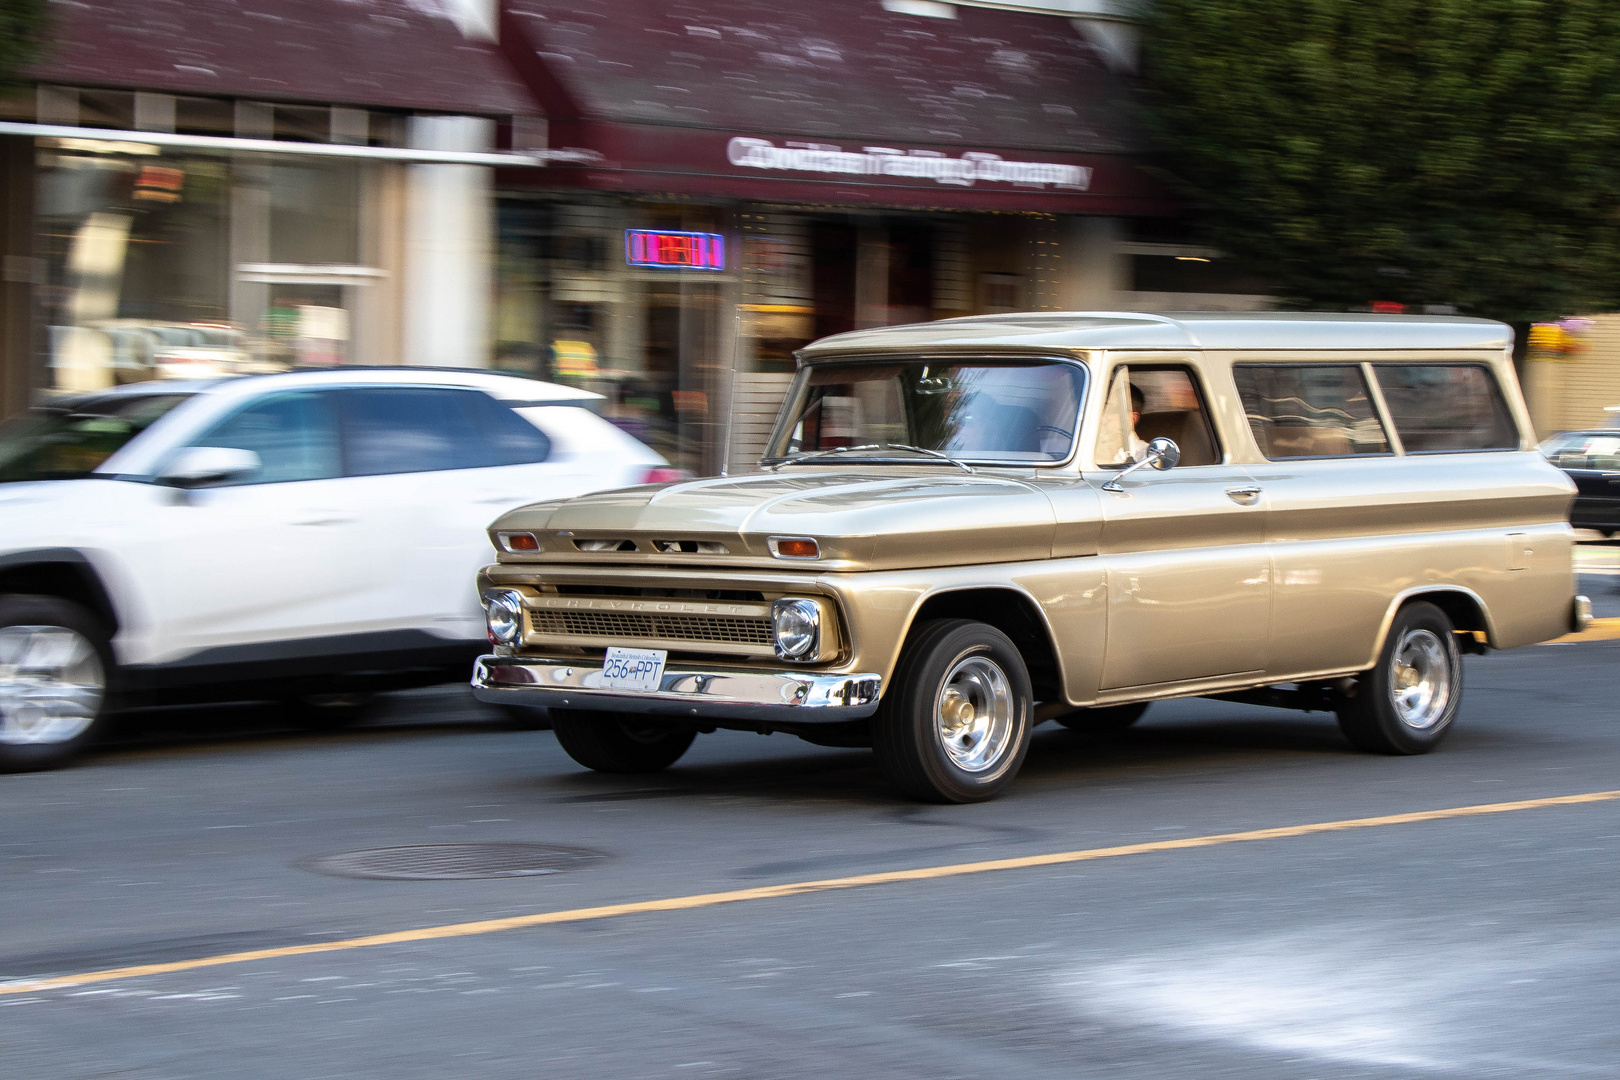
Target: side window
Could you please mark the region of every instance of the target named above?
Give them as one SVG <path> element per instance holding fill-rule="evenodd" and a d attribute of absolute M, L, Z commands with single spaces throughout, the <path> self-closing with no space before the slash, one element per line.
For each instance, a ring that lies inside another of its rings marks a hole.
<path fill-rule="evenodd" d="M 473 405 L 482 439 L 482 465 L 498 466 L 536 463 L 546 461 L 551 453 L 551 442 L 544 432 L 509 406 L 482 392 L 475 391 L 467 396 Z"/>
<path fill-rule="evenodd" d="M 1370 397 L 1362 368 L 1354 364 L 1236 364 L 1232 372 L 1254 437 L 1262 455 L 1271 460 L 1390 453 L 1389 443 Z"/>
<path fill-rule="evenodd" d="M 1159 437 L 1172 438 L 1180 451 L 1180 467 L 1218 464 L 1223 457 L 1193 371 L 1185 366 L 1162 366 L 1142 367 L 1134 365 L 1114 371 L 1097 444 L 1097 462 L 1104 467 L 1121 467 L 1142 458 L 1148 442 Z"/>
<path fill-rule="evenodd" d="M 489 463 L 485 440 L 475 425 L 472 397 L 480 392 L 426 387 L 367 387 L 336 390 L 343 432 L 345 474 L 355 476 L 440 471 L 479 467 Z"/>
<path fill-rule="evenodd" d="M 275 394 L 249 404 L 226 418 L 195 441 L 192 445 L 247 450 L 259 455 L 260 470 L 237 484 L 263 484 L 333 478 L 341 474 L 337 427 L 330 394 L 311 391 Z"/>
<path fill-rule="evenodd" d="M 1517 449 L 1520 440 L 1492 371 L 1480 364 L 1375 364 L 1374 371 L 1397 433 L 1406 453 Z"/>

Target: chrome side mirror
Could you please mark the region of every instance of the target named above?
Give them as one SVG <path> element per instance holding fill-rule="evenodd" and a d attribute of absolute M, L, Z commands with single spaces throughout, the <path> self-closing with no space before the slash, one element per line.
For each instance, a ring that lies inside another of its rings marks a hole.
<path fill-rule="evenodd" d="M 1158 471 L 1165 471 L 1175 467 L 1179 463 L 1180 455 L 1179 448 L 1173 440 L 1163 437 L 1152 439 L 1148 444 L 1143 458 L 1122 470 L 1111 479 L 1102 485 L 1103 491 L 1120 492 L 1124 490 L 1120 482 L 1126 476 L 1140 468 L 1150 465 Z"/>
<path fill-rule="evenodd" d="M 1156 470 L 1165 471 L 1176 467 L 1179 463 L 1180 455 L 1179 448 L 1174 441 L 1166 437 L 1159 437 L 1148 442 L 1146 459 Z"/>
<path fill-rule="evenodd" d="M 161 483 L 184 489 L 191 489 L 224 484 L 243 479 L 259 471 L 262 465 L 259 455 L 251 451 L 234 448 L 195 446 L 180 450 L 156 478 Z"/>

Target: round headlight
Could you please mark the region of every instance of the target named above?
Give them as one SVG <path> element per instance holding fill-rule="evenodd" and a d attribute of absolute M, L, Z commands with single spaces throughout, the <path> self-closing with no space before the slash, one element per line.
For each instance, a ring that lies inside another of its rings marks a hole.
<path fill-rule="evenodd" d="M 522 595 L 510 590 L 489 592 L 484 595 L 484 600 L 489 637 L 494 644 L 507 645 L 516 643 L 521 636 L 522 622 Z"/>
<path fill-rule="evenodd" d="M 773 604 L 772 613 L 776 651 L 779 657 L 786 659 L 805 659 L 814 657 L 819 641 L 819 604 L 808 599 L 780 599 Z"/>

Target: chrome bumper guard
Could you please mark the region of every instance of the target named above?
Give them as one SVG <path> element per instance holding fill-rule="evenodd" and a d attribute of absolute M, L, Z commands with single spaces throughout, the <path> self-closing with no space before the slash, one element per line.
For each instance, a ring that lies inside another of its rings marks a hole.
<path fill-rule="evenodd" d="M 1580 633 L 1584 631 L 1590 626 L 1593 619 L 1592 603 L 1590 599 L 1583 595 L 1576 595 L 1573 599 L 1570 626 L 1571 633 Z"/>
<path fill-rule="evenodd" d="M 882 679 L 876 674 L 825 675 L 806 672 L 724 669 L 664 671 L 658 691 L 632 691 L 603 688 L 600 664 L 537 658 L 487 655 L 477 659 L 471 683 L 476 698 L 489 703 L 530 705 L 730 719 L 767 720 L 797 723 L 833 723 L 869 717 L 877 710 Z"/>

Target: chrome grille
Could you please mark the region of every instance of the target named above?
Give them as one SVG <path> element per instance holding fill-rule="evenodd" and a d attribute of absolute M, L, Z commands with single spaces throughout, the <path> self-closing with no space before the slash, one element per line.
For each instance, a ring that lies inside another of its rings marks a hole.
<path fill-rule="evenodd" d="M 647 639 L 753 646 L 771 648 L 775 639 L 769 616 L 748 617 L 701 614 L 676 614 L 573 610 L 529 610 L 530 631 L 536 635 L 607 638 L 620 642 Z"/>

